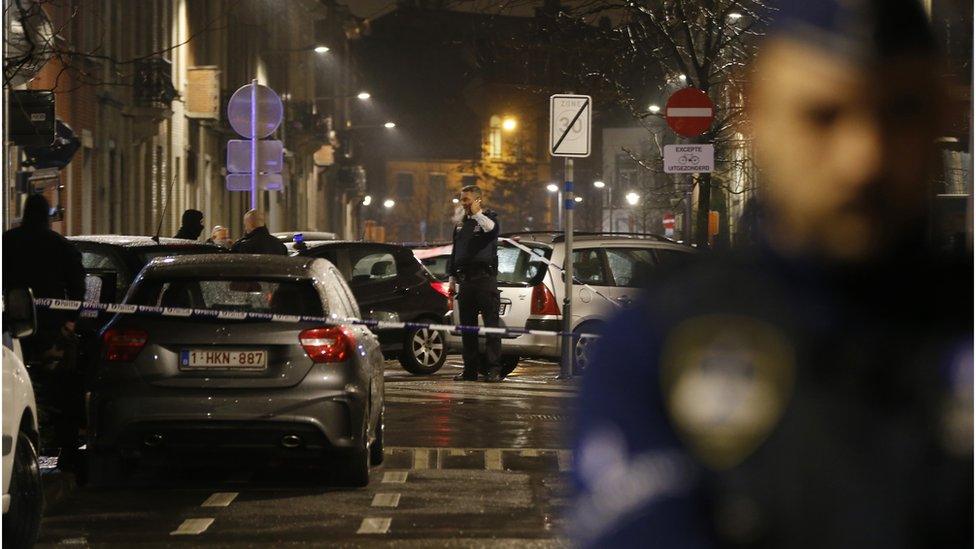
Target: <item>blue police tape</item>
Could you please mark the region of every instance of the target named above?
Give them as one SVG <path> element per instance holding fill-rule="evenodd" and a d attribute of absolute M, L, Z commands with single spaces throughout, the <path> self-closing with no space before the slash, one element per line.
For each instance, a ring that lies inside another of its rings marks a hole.
<path fill-rule="evenodd" d="M 426 329 L 464 334 L 491 335 L 513 335 L 564 336 L 567 332 L 528 329 L 524 328 L 495 328 L 479 326 L 451 325 L 417 322 L 399 322 L 340 317 L 336 315 L 325 317 L 288 315 L 254 312 L 162 307 L 142 305 L 105 303 L 45 298 L 35 298 L 35 305 L 40 308 L 56 310 L 80 311 L 102 311 L 112 314 L 127 314 L 163 317 L 221 319 L 232 320 L 258 320 L 289 323 L 311 322 L 329 325 L 357 324 L 381 330 L 392 329 Z M 597 334 L 575 334 L 567 333 L 582 338 L 599 338 Z"/>

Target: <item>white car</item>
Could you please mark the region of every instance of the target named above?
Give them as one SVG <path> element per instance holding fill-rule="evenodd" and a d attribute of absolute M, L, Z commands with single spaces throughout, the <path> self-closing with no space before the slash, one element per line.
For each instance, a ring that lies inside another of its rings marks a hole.
<path fill-rule="evenodd" d="M 39 438 L 37 409 L 33 388 L 24 363 L 19 338 L 31 335 L 35 328 L 35 316 L 33 299 L 29 290 L 11 290 L 4 296 L 3 311 L 2 407 L 2 465 L 3 545 L 10 547 L 30 547 L 36 542 L 43 508 L 43 496 L 38 458 Z"/>
<path fill-rule="evenodd" d="M 574 334 L 598 333 L 600 327 L 615 311 L 628 306 L 638 297 L 655 267 L 688 256 L 697 249 L 654 235 L 577 233 L 574 237 L 573 255 L 574 279 L 572 306 L 572 323 Z M 562 331 L 564 284 L 561 267 L 564 263 L 565 249 L 562 233 L 530 233 L 521 235 L 503 235 L 498 246 L 498 284 L 500 291 L 500 326 L 535 330 Z M 502 371 L 509 374 L 521 358 L 559 359 L 561 351 L 561 341 L 555 336 L 526 334 L 502 337 Z M 576 337 L 574 341 L 574 373 L 583 373 L 588 363 L 587 346 L 593 339 Z M 460 335 L 449 334 L 445 341 L 449 350 L 457 352 L 462 348 Z M 455 307 L 451 320 L 458 325 L 459 317 Z"/>

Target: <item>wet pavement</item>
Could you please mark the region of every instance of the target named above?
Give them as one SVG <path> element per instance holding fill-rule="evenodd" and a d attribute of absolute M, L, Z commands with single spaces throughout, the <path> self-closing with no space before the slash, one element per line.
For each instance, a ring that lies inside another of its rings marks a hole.
<path fill-rule="evenodd" d="M 309 470 L 288 465 L 234 466 L 140 471 L 127 489 L 76 489 L 50 511 L 43 521 L 40 546 L 150 546 L 191 545 L 211 547 L 303 545 L 429 547 L 560 547 L 566 545 L 561 521 L 568 501 L 567 473 L 572 466 L 565 438 L 576 385 L 556 379 L 558 364 L 525 360 L 504 383 L 494 384 L 452 381 L 460 369 L 458 360 L 451 360 L 435 376 L 411 376 L 393 362 L 386 364 L 385 463 L 372 469 L 369 487 L 357 489 L 337 488 L 315 482 Z"/>

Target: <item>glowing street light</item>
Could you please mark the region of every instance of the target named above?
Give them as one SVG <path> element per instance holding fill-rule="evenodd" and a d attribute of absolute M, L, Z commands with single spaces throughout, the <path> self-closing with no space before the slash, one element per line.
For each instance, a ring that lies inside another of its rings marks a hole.
<path fill-rule="evenodd" d="M 366 100 L 370 99 L 371 95 L 371 94 L 365 91 L 363 91 L 357 94 L 357 98 L 361 100 Z"/>
<path fill-rule="evenodd" d="M 657 104 L 653 104 L 648 107 L 648 111 L 655 114 L 659 112 L 660 108 Z"/>
<path fill-rule="evenodd" d="M 601 189 L 605 188 L 606 184 L 602 181 L 598 180 L 593 182 L 593 186 L 596 188 Z"/>
<path fill-rule="evenodd" d="M 330 48 L 324 45 L 319 45 L 314 48 L 314 52 L 321 54 L 322 54 L 326 53 L 330 51 Z"/>
<path fill-rule="evenodd" d="M 743 17 L 741 13 L 736 12 L 732 12 L 728 14 L 728 18 L 732 21 L 736 21 L 742 18 Z"/>
<path fill-rule="evenodd" d="M 502 123 L 502 128 L 506 131 L 514 131 L 517 127 L 517 120 L 513 117 L 506 117 Z"/>
<path fill-rule="evenodd" d="M 384 124 L 384 126 L 385 128 L 392 129 L 396 127 L 396 125 L 394 122 L 390 121 L 389 121 Z"/>
<path fill-rule="evenodd" d="M 383 204 L 383 205 L 386 209 L 390 209 L 394 207 L 396 202 L 392 199 L 386 199 Z"/>
<path fill-rule="evenodd" d="M 580 203 L 584 200 L 583 199 L 581 196 L 577 196 L 575 197 L 574 198 L 575 202 Z"/>
<path fill-rule="evenodd" d="M 457 198 L 453 198 L 452 201 L 453 204 L 457 204 L 459 203 L 459 199 Z"/>
<path fill-rule="evenodd" d="M 687 76 L 684 74 L 680 74 L 679 77 L 678 77 L 681 82 L 686 82 L 687 80 Z"/>
<path fill-rule="evenodd" d="M 549 183 L 546 188 L 548 192 L 553 193 L 555 193 L 559 191 L 559 186 L 553 183 Z"/>
<path fill-rule="evenodd" d="M 624 196 L 628 204 L 632 206 L 637 205 L 640 199 L 640 195 L 635 192 L 631 191 Z"/>
<path fill-rule="evenodd" d="M 363 199 L 362 204 L 364 206 L 368 206 L 372 203 L 372 199 L 371 195 L 365 195 Z"/>

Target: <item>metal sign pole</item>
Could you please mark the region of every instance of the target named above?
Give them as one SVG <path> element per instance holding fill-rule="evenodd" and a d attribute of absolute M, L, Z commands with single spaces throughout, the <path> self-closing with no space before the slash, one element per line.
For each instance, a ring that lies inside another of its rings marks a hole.
<path fill-rule="evenodd" d="M 250 135 L 251 145 L 251 209 L 257 209 L 258 199 L 258 176 L 257 172 L 258 140 L 258 115 L 257 79 L 253 79 L 251 93 L 251 131 Z"/>
<path fill-rule="evenodd" d="M 573 161 L 572 157 L 565 157 L 565 180 L 562 206 L 565 210 L 564 240 L 565 246 L 564 271 L 565 287 L 563 305 L 563 332 L 562 341 L 560 378 L 565 380 L 573 376 L 574 344 L 572 332 L 573 325 L 572 318 L 573 276 L 573 211 L 575 202 L 573 187 Z"/>

